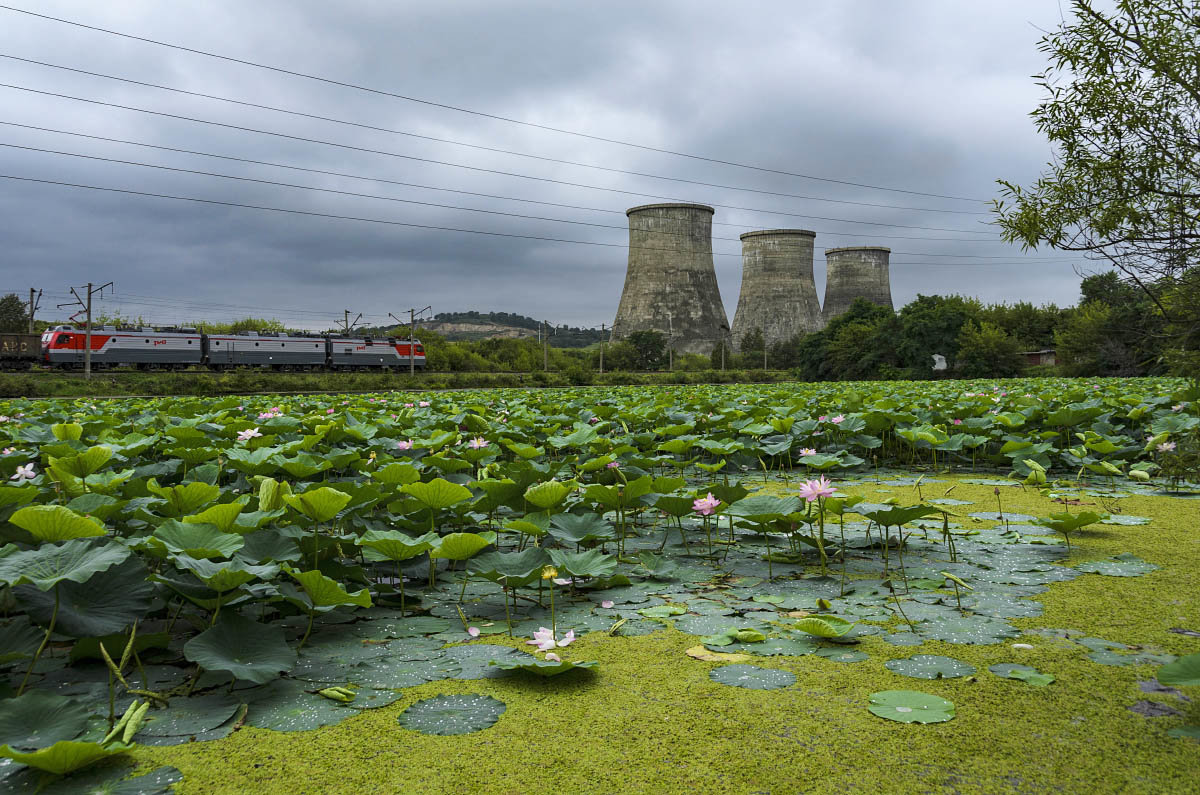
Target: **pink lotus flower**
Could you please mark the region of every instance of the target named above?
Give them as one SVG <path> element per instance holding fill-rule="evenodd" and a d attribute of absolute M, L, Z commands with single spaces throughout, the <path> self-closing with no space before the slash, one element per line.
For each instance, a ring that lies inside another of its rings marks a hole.
<path fill-rule="evenodd" d="M 1168 441 L 1160 444 L 1156 446 L 1157 452 L 1170 452 L 1176 450 L 1176 443 Z"/>
<path fill-rule="evenodd" d="M 414 403 L 408 402 L 410 403 L 404 403 L 404 407 L 406 408 L 410 408 L 414 407 Z"/>
<path fill-rule="evenodd" d="M 565 647 L 574 641 L 575 637 L 573 630 L 569 631 L 561 640 L 555 641 L 553 629 L 542 627 L 533 634 L 533 639 L 526 641 L 526 645 L 534 645 L 538 647 L 539 651 L 550 651 L 556 647 Z"/>
<path fill-rule="evenodd" d="M 253 438 L 257 438 L 263 436 L 256 426 L 256 428 L 246 429 L 239 431 L 237 441 L 242 442 L 246 442 Z"/>
<path fill-rule="evenodd" d="M 9 448 L 4 448 L 1 454 L 6 455 L 10 455 L 16 452 L 16 447 L 7 447 Z"/>
<path fill-rule="evenodd" d="M 799 456 L 805 456 L 816 455 L 817 451 L 813 448 L 802 448 L 799 452 Z"/>
<path fill-rule="evenodd" d="M 10 480 L 21 482 L 27 479 L 33 479 L 37 476 L 34 470 L 34 466 L 32 463 L 22 466 L 18 466 L 16 472 L 10 478 Z"/>
<path fill-rule="evenodd" d="M 469 636 L 473 638 L 479 637 L 480 631 L 478 627 L 473 626 L 469 626 L 466 631 Z"/>
<path fill-rule="evenodd" d="M 706 497 L 694 500 L 693 505 L 693 510 L 704 516 L 712 515 L 720 504 L 720 500 L 715 498 L 712 493 L 708 493 Z"/>
<path fill-rule="evenodd" d="M 421 401 L 418 403 L 418 407 L 428 407 L 431 405 L 429 401 Z"/>
<path fill-rule="evenodd" d="M 561 657 L 553 652 L 549 652 L 544 656 L 547 661 L 561 662 Z"/>
<path fill-rule="evenodd" d="M 400 450 L 411 450 L 413 447 L 413 442 L 409 440 L 402 440 L 397 442 L 396 447 Z"/>
<path fill-rule="evenodd" d="M 845 418 L 843 415 L 840 414 L 830 419 L 833 424 L 839 424 L 843 422 Z"/>
<path fill-rule="evenodd" d="M 1172 406 L 1172 411 L 1177 412 L 1183 411 L 1186 407 L 1184 403 L 1180 403 Z"/>
<path fill-rule="evenodd" d="M 826 421 L 827 417 L 826 415 L 820 415 L 818 418 L 818 422 L 822 422 Z"/>
<path fill-rule="evenodd" d="M 956 418 L 952 421 L 954 425 L 959 425 L 963 424 L 963 420 L 958 418 Z"/>
<path fill-rule="evenodd" d="M 619 469 L 619 463 L 616 461 L 611 461 L 606 464 L 606 468 L 611 469 Z"/>
<path fill-rule="evenodd" d="M 488 447 L 488 441 L 482 437 L 475 437 L 469 441 L 468 446 L 472 449 L 477 450 Z"/>
<path fill-rule="evenodd" d="M 818 479 L 805 481 L 798 489 L 798 495 L 811 502 L 820 498 L 833 496 L 835 490 L 830 482 L 823 475 Z"/>
<path fill-rule="evenodd" d="M 593 417 L 589 419 L 589 423 L 591 424 L 595 424 L 599 422 L 599 418 L 595 417 Z"/>
<path fill-rule="evenodd" d="M 605 600 L 601 602 L 601 607 L 605 609 L 610 609 L 614 607 L 614 601 L 610 600 Z"/>

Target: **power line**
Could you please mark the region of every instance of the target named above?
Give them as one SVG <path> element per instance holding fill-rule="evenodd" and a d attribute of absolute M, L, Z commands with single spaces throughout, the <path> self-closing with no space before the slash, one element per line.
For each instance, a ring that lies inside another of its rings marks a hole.
<path fill-rule="evenodd" d="M 377 219 L 313 211 L 274 207 L 195 197 L 180 196 L 127 189 L 115 188 L 4 174 L 0 174 L 0 178 L 24 182 L 53 185 L 57 186 L 155 198 L 232 207 L 339 220 L 346 220 L 436 231 L 444 231 L 500 237 L 593 246 L 611 248 L 631 248 L 625 244 L 576 240 L 534 235 L 490 231 L 421 224 L 383 219 Z M 740 252 L 713 252 L 713 256 L 742 256 Z M 637 250 L 674 251 L 670 248 L 637 247 Z M 937 256 L 961 256 L 968 259 L 972 255 L 932 255 Z M 1029 260 L 1017 260 L 1014 264 L 1021 264 Z M 920 264 L 916 263 L 895 263 L 900 264 Z"/>
<path fill-rule="evenodd" d="M 626 210 L 593 207 L 456 189 L 344 172 L 300 166 L 143 142 L 9 121 L 0 120 L 1 125 L 107 142 L 236 162 L 343 178 L 493 199 L 568 209 L 624 215 Z M 970 234 L 996 234 L 994 240 L 921 236 L 888 235 L 873 233 L 872 238 L 989 243 L 1004 243 L 997 233 L 971 230 L 961 230 Z M 806 218 L 810 216 L 782 211 L 713 204 L 715 208 Z M 860 237 L 859 233 L 815 230 L 818 235 Z M 746 228 L 746 224 L 712 221 L 713 225 Z M 649 198 L 669 198 L 645 194 L 636 194 Z"/>
<path fill-rule="evenodd" d="M 500 211 L 465 207 L 341 190 L 210 172 L 62 151 L 0 142 L 0 147 L 74 157 L 90 160 L 163 170 L 188 174 L 213 177 L 352 197 L 411 204 L 460 211 L 476 212 L 530 220 L 544 221 L 625 231 L 628 227 L 615 225 L 512 213 Z M 894 252 L 903 255 L 973 258 L 1011 259 L 1011 255 L 983 255 L 916 252 Z M 738 242 L 739 238 L 713 236 L 713 240 Z M 1029 257 L 1025 261 L 1056 259 L 1044 257 Z M 675 233 L 663 231 L 659 234 L 687 235 L 687 232 Z"/>
<path fill-rule="evenodd" d="M 402 94 L 238 58 L 131 34 L 10 6 L 0 4 L 0 9 L 154 45 L 169 48 L 322 83 L 471 115 L 567 135 L 705 162 L 829 183 L 952 200 L 982 203 L 987 200 L 975 198 L 931 193 L 811 175 L 699 155 L 535 123 Z"/>
<path fill-rule="evenodd" d="M 191 96 L 214 100 L 231 104 L 396 135 L 490 152 L 597 170 L 611 173 L 669 181 L 698 186 L 787 198 L 861 206 L 922 212 L 986 216 L 992 213 L 984 211 L 954 210 L 906 206 L 819 197 L 708 182 L 604 166 L 503 149 L 383 127 L 199 92 L 81 69 L 0 53 L 0 57 L 25 63 Z"/>
<path fill-rule="evenodd" d="M 690 201 L 686 199 L 666 197 L 615 188 L 597 186 L 455 163 L 346 144 L 204 119 L 80 97 L 5 83 L 0 83 L 0 87 L 91 104 L 202 124 L 309 143 L 314 143 L 349 150 L 491 174 L 513 177 L 535 181 L 629 195 L 679 201 Z M 803 214 L 788 214 L 800 217 L 821 220 L 927 231 L 939 231 L 972 234 L 996 234 L 984 231 L 920 226 L 835 218 Z"/>

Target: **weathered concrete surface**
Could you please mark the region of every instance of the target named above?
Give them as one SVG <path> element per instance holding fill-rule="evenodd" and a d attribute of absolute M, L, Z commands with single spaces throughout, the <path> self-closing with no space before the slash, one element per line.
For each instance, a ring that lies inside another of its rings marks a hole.
<path fill-rule="evenodd" d="M 889 271 L 890 248 L 865 246 L 829 249 L 825 251 L 827 269 L 825 299 L 823 307 L 823 316 L 826 323 L 833 318 L 845 312 L 857 296 L 893 310 Z"/>
<path fill-rule="evenodd" d="M 619 340 L 636 331 L 655 330 L 663 333 L 677 352 L 709 355 L 722 339 L 728 339 L 727 319 L 720 295 L 713 262 L 711 233 L 713 208 L 695 204 L 652 204 L 629 209 L 629 256 L 624 288 L 613 327 L 613 339 Z"/>
<path fill-rule="evenodd" d="M 815 233 L 807 230 L 781 229 L 748 232 L 740 236 L 743 247 L 743 269 L 740 295 L 732 328 L 735 346 L 755 328 L 761 329 L 767 345 L 788 340 L 798 333 L 809 333 L 820 330 L 823 325 L 813 274 L 813 253 Z"/>

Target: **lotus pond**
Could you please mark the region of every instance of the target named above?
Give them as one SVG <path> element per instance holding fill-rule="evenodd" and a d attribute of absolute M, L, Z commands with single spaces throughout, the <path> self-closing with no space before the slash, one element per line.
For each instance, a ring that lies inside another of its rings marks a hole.
<path fill-rule="evenodd" d="M 0 586 L 0 788 L 16 792 L 523 792 L 547 787 L 577 792 L 844 792 L 870 785 L 881 792 L 1194 792 L 1200 764 L 1200 487 L 1194 481 L 1200 390 L 1180 380 L 1051 380 L 591 389 L 206 399 L 11 401 L 0 404 Z"/>

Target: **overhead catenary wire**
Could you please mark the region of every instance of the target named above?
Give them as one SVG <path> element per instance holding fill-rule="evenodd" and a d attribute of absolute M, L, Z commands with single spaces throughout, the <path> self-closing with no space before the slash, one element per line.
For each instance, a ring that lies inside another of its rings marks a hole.
<path fill-rule="evenodd" d="M 93 31 L 251 67 L 322 83 L 438 108 L 556 133 L 694 160 L 828 183 L 922 196 L 977 203 L 985 203 L 984 199 L 933 193 L 818 176 L 690 153 L 541 124 L 408 95 L 249 60 L 150 38 L 6 5 L 0 5 L 0 9 Z"/>
<path fill-rule="evenodd" d="M 670 201 L 691 201 L 686 198 L 662 196 L 623 189 L 592 185 L 456 163 L 319 139 L 182 115 L 44 90 L 0 82 L 0 87 L 9 89 L 156 116 L 285 139 L 407 160 L 462 169 L 470 171 L 512 177 L 546 183 Z M 838 218 L 796 213 L 779 213 L 785 215 L 820 220 L 907 229 L 975 234 L 996 235 L 994 231 L 934 227 Z M 731 209 L 751 209 L 719 205 Z"/>
<path fill-rule="evenodd" d="M 437 208 L 490 214 L 517 218 L 625 231 L 626 226 L 520 214 L 501 211 L 442 204 L 409 199 L 295 184 L 257 178 L 224 174 L 85 154 L 0 142 L 0 147 L 15 149 L 160 170 L 246 182 L 367 199 L 412 204 Z M 925 256 L 1000 259 L 1009 259 L 1012 255 L 990 255 L 914 252 L 893 252 L 899 254 Z M 714 236 L 713 240 L 737 242 L 740 238 Z M 1027 257 L 1024 261 L 1055 260 L 1060 258 L 1042 257 Z M 660 231 L 659 234 L 688 236 L 687 232 Z"/>
<path fill-rule="evenodd" d="M 627 244 L 598 241 L 588 241 L 524 234 L 472 229 L 371 218 L 289 208 L 283 208 L 198 197 L 182 196 L 106 186 L 98 186 L 64 181 L 5 174 L 0 174 L 0 178 L 17 181 L 151 198 L 231 207 L 336 220 L 344 220 L 426 230 L 452 232 L 515 239 L 522 239 L 611 248 L 630 248 Z M 713 256 L 742 256 L 740 252 L 713 252 Z M 638 250 L 674 251 L 670 248 L 634 247 Z M 961 256 L 965 258 L 970 255 L 934 255 L 920 254 L 920 256 Z M 1027 260 L 1018 260 L 1013 264 L 1020 264 Z M 917 263 L 892 263 L 897 264 L 921 264 Z M 1069 260 L 1056 260 L 1065 263 Z"/>
<path fill-rule="evenodd" d="M 521 203 L 592 212 L 625 215 L 626 209 L 603 208 L 472 191 L 338 171 L 301 166 L 144 142 L 29 124 L 0 119 L 0 125 L 106 142 L 248 164 L 363 181 Z M 1009 244 L 996 234 L 995 239 L 912 236 L 872 233 L 871 238 L 879 238 L 996 244 L 1000 243 Z M 716 208 L 808 218 L 801 214 L 765 209 L 752 209 L 713 204 Z M 854 237 L 862 237 L 858 232 L 836 232 L 825 230 L 812 230 L 820 235 Z M 743 223 L 720 222 L 713 220 L 713 225 L 747 229 L 747 225 Z M 972 230 L 969 234 L 987 234 Z M 645 195 L 646 198 L 666 198 Z"/>
<path fill-rule="evenodd" d="M 226 97 L 143 81 L 0 53 L 2 58 L 140 86 L 293 116 L 428 141 L 558 164 L 591 169 L 629 176 L 634 176 L 698 186 L 803 200 L 918 212 L 988 216 L 990 211 L 940 209 L 857 201 L 766 190 L 743 186 L 721 184 L 568 160 L 476 144 L 379 126 Z"/>

